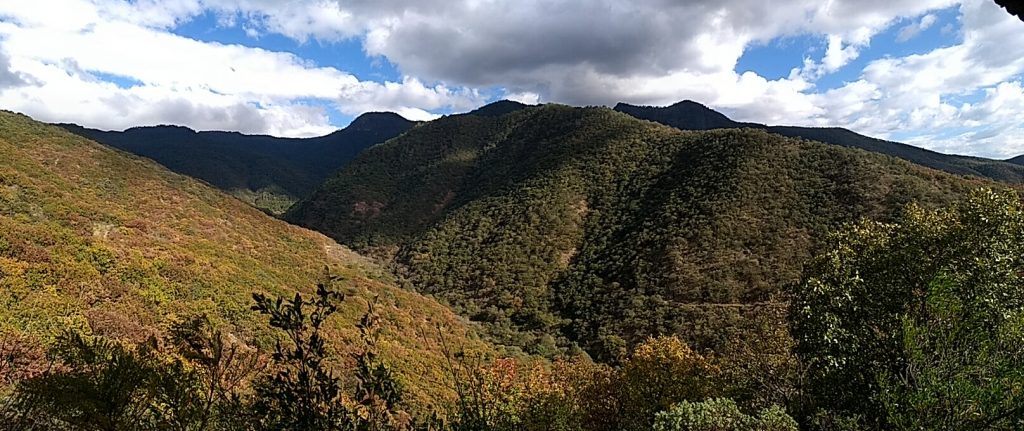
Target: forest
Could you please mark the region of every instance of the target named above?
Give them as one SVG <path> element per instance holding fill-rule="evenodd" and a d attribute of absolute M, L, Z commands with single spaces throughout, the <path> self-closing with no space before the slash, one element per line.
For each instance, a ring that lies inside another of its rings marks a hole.
<path fill-rule="evenodd" d="M 976 187 L 1000 187 L 995 182 L 943 173 L 879 154 L 748 130 L 679 131 L 606 109 L 549 105 L 519 109 L 499 116 L 459 115 L 436 120 L 367 150 L 284 216 L 288 220 L 324 233 L 358 251 L 387 260 L 412 290 L 433 296 L 482 326 L 491 342 L 548 357 L 580 350 L 601 361 L 614 363 L 648 336 L 678 335 L 696 349 L 721 350 L 736 335 L 752 330 L 748 322 L 778 317 L 785 286 L 798 280 L 803 264 L 820 248 L 828 231 L 862 218 L 891 221 L 907 203 L 916 202 L 928 208 L 942 207 Z"/>
<path fill-rule="evenodd" d="M 311 297 L 275 298 L 255 292 L 250 309 L 277 333 L 272 350 L 252 349 L 201 319 L 177 322 L 165 337 L 133 345 L 64 332 L 46 355 L 48 366 L 34 369 L 17 339 L 4 337 L 0 376 L 6 384 L 0 416 L 13 429 L 119 430 L 123 429 L 380 430 L 818 430 L 1019 429 L 1024 423 L 1024 349 L 1024 285 L 1024 208 L 1017 193 L 978 189 L 947 207 L 930 211 L 913 203 L 891 222 L 860 221 L 833 232 L 785 296 L 789 299 L 783 326 L 762 320 L 764 336 L 738 339 L 728 351 L 704 354 L 672 335 L 647 338 L 613 366 L 582 356 L 564 356 L 549 362 L 483 357 L 445 348 L 447 380 L 455 396 L 427 410 L 409 411 L 403 401 L 403 383 L 378 354 L 378 316 L 372 301 L 356 326 L 362 341 L 346 377 L 326 365 L 331 353 L 321 331 L 345 299 L 334 286 L 344 280 L 325 280 Z"/>

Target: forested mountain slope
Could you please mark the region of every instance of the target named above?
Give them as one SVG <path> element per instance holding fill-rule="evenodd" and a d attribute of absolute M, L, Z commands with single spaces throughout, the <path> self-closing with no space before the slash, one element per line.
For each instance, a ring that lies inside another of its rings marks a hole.
<path fill-rule="evenodd" d="M 347 296 L 329 334 L 331 351 L 344 360 L 350 351 L 362 348 L 355 322 L 366 312 L 368 299 L 379 297 L 378 309 L 383 322 L 381 347 L 387 360 L 395 366 L 413 399 L 425 403 L 446 392 L 439 328 L 443 330 L 450 348 L 486 349 L 463 320 L 432 299 L 395 287 L 392 276 L 323 235 L 281 222 L 201 182 L 171 172 L 153 162 L 87 140 L 54 126 L 41 124 L 21 115 L 0 111 L 0 333 L 18 332 L 44 344 L 69 329 L 135 343 L 164 332 L 173 322 L 203 314 L 232 329 L 233 334 L 272 350 L 266 319 L 251 310 L 253 291 L 288 297 L 299 291 L 308 297 L 327 272 L 343 278 L 337 285 Z"/>
<path fill-rule="evenodd" d="M 322 137 L 299 139 L 254 135 L 245 135 L 235 132 L 198 132 L 178 126 L 136 127 L 121 132 L 95 130 L 67 124 L 61 125 L 72 132 L 104 144 L 152 159 L 175 172 L 201 179 L 254 205 L 275 213 L 280 213 L 297 200 L 309 194 L 321 182 L 365 148 L 397 136 L 416 124 L 392 112 L 362 114 L 347 127 Z"/>
<path fill-rule="evenodd" d="M 889 219 L 911 200 L 930 206 L 946 203 L 986 181 L 947 174 L 876 153 L 784 137 L 752 129 L 687 132 L 641 120 L 607 109 L 547 105 L 522 109 L 502 116 L 455 115 L 434 121 L 366 151 L 285 215 L 288 220 L 320 231 L 356 248 L 394 257 L 417 290 L 436 295 L 472 319 L 486 323 L 493 339 L 548 354 L 574 342 L 598 358 L 613 360 L 627 348 L 651 334 L 678 333 L 699 348 L 715 348 L 740 329 L 750 314 L 776 305 L 781 288 L 797 280 L 803 263 L 830 229 L 860 218 Z"/>
<path fill-rule="evenodd" d="M 684 130 L 703 130 L 719 128 L 755 128 L 790 137 L 809 139 L 821 142 L 862 149 L 898 157 L 924 166 L 960 175 L 971 175 L 1014 183 L 1024 183 L 1024 165 L 977 157 L 944 154 L 905 144 L 868 137 L 843 128 L 829 127 L 820 128 L 787 126 L 767 126 L 762 124 L 735 122 L 722 114 L 698 103 L 686 100 L 667 107 L 635 106 L 623 103 L 617 104 L 614 109 L 638 118 L 657 122 Z"/>

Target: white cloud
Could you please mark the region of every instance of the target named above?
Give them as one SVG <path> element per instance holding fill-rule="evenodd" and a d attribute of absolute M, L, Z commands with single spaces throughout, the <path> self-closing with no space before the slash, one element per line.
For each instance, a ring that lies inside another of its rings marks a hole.
<path fill-rule="evenodd" d="M 512 93 L 508 93 L 507 91 L 504 97 L 507 100 L 518 102 L 529 105 L 535 105 L 541 103 L 541 95 L 537 93 L 530 92 Z"/>
<path fill-rule="evenodd" d="M 822 108 L 819 116 L 809 119 L 808 123 L 839 125 L 877 136 L 902 136 L 914 144 L 943 151 L 997 157 L 1007 157 L 1024 153 L 1024 131 L 1018 118 L 1024 110 L 1024 105 L 1017 104 L 1021 75 L 1024 71 L 1024 37 L 1020 22 L 989 1 L 969 0 L 960 7 L 963 39 L 960 43 L 905 57 L 876 59 L 869 63 L 858 80 L 835 89 L 812 95 L 814 105 Z M 973 94 L 980 94 L 980 101 L 971 104 L 955 102 L 965 97 L 971 99 Z"/>
<path fill-rule="evenodd" d="M 844 43 L 842 37 L 837 35 L 828 35 L 826 50 L 824 55 L 820 62 L 816 62 L 809 58 L 805 58 L 803 67 L 791 71 L 790 80 L 798 76 L 803 80 L 813 81 L 827 74 L 835 72 L 859 56 L 859 51 L 866 42 L 855 44 Z"/>
<path fill-rule="evenodd" d="M 928 29 L 936 22 L 937 18 L 934 14 L 927 14 L 921 18 L 918 22 L 909 24 L 901 28 L 896 38 L 897 42 L 905 42 L 918 36 L 922 32 Z"/>
<path fill-rule="evenodd" d="M 922 130 L 921 134 L 908 140 L 911 144 L 931 147 L 941 151 L 966 154 L 981 154 L 998 158 L 1008 158 L 1024 154 L 1024 128 L 1019 121 L 1020 113 L 1024 111 L 1024 91 L 1021 81 L 1001 83 L 983 90 L 983 98 L 977 103 L 957 106 L 945 105 L 946 111 L 938 120 L 943 121 L 952 121 L 962 125 L 954 135 L 941 134 L 942 128 L 930 128 Z"/>
<path fill-rule="evenodd" d="M 11 70 L 10 59 L 6 52 L 0 50 L 0 90 L 7 88 L 24 86 L 30 84 L 30 79 L 25 74 Z"/>
<path fill-rule="evenodd" d="M 76 122 L 95 127 L 118 129 L 145 124 L 174 123 L 201 129 L 224 129 L 289 136 L 323 135 L 333 129 L 323 108 L 312 101 L 332 104 L 343 113 L 353 115 L 372 110 L 393 110 L 421 120 L 433 117 L 427 110 L 451 107 L 469 110 L 484 99 L 472 90 L 436 85 L 430 87 L 411 77 L 398 82 L 363 81 L 336 68 L 320 67 L 292 54 L 242 46 L 197 41 L 161 30 L 159 26 L 168 26 L 197 11 L 196 2 L 102 2 L 95 4 L 80 0 L 40 0 L 34 2 L 6 2 L 0 5 L 0 43 L 10 58 L 10 71 L 0 77 L 31 75 L 34 84 L 0 92 L 0 106 L 24 112 L 46 121 Z M 142 84 L 123 89 L 95 77 L 94 73 L 122 76 Z"/>

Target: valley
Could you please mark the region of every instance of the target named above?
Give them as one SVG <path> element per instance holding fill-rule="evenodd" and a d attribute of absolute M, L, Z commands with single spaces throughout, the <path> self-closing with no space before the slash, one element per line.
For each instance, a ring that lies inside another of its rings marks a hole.
<path fill-rule="evenodd" d="M 1024 431 L 1024 105 L 1024 0 L 859 1 L 389 0 L 0 0 L 0 431 Z"/>

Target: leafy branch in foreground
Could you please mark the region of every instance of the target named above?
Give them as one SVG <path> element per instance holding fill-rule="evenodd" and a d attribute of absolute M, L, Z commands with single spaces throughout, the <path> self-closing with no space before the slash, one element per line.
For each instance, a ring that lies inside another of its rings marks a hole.
<path fill-rule="evenodd" d="M 315 299 L 306 302 L 298 292 L 292 299 L 272 298 L 259 293 L 253 293 L 254 310 L 269 317 L 269 324 L 285 333 L 286 341 L 277 341 L 272 359 L 278 370 L 256 384 L 254 410 L 264 428 L 290 430 L 320 429 L 325 430 L 346 429 L 351 421 L 342 402 L 341 380 L 331 372 L 326 363 L 327 353 L 321 330 L 328 317 L 337 311 L 336 301 L 344 300 L 344 296 L 330 290 L 323 282 L 317 285 Z"/>
<path fill-rule="evenodd" d="M 273 298 L 257 293 L 252 296 L 256 303 L 252 309 L 270 317 L 270 325 L 283 331 L 286 337 L 277 343 L 272 358 L 277 371 L 256 383 L 254 408 L 260 428 L 278 430 L 343 430 L 366 431 L 401 430 L 412 428 L 412 417 L 401 410 L 402 388 L 390 368 L 379 359 L 377 331 L 379 319 L 375 306 L 375 300 L 368 303 L 368 310 L 357 326 L 366 347 L 354 356 L 356 385 L 353 398 L 346 396 L 341 379 L 331 370 L 323 332 L 325 323 L 338 309 L 338 303 L 345 299 L 344 295 L 330 289 L 326 283 L 318 283 L 314 299 L 306 300 L 298 293 L 291 299 Z M 338 281 L 333 277 L 329 282 Z"/>

